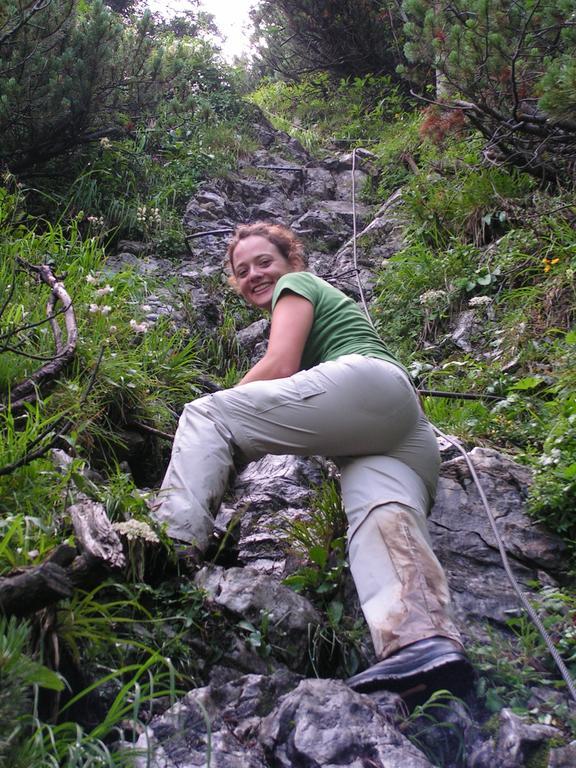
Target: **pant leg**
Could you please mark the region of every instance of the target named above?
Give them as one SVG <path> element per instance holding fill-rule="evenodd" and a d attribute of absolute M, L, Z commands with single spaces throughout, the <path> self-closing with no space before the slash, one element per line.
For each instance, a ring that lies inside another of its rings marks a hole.
<path fill-rule="evenodd" d="M 411 580 L 390 580 L 394 572 L 407 571 L 407 566 L 399 566 L 404 560 L 434 557 L 410 515 L 402 517 L 402 529 L 409 540 L 419 542 L 419 546 L 389 553 L 400 544 L 396 536 L 387 536 L 376 522 L 383 515 L 378 511 L 396 503 L 425 517 L 436 484 L 439 462 L 437 447 L 427 421 L 423 418 L 414 390 L 404 373 L 395 365 L 353 354 L 279 380 L 254 382 L 205 397 L 186 406 L 179 425 L 171 462 L 162 487 L 166 497 L 156 516 L 167 523 L 169 535 L 206 547 L 212 528 L 212 516 L 223 496 L 236 452 L 252 461 L 268 453 L 336 456 L 342 468 L 344 504 L 350 521 L 351 564 L 379 653 L 389 653 L 398 645 L 413 641 L 406 638 L 411 619 L 402 619 L 398 608 L 388 604 L 398 594 L 410 617 L 424 611 L 423 605 L 444 605 L 444 578 L 440 566 L 438 579 L 422 577 L 419 582 L 425 600 L 415 601 L 413 589 L 401 586 Z M 377 545 L 376 559 L 397 564 L 381 571 L 357 567 L 360 562 L 373 559 L 370 546 Z M 382 623 L 392 625 L 395 611 L 403 627 L 401 640 L 377 629 Z M 454 635 L 445 617 L 442 631 L 434 621 L 426 634 Z M 383 620 L 373 606 L 382 603 Z"/>
<path fill-rule="evenodd" d="M 158 522 L 166 524 L 168 535 L 174 539 L 192 543 L 202 551 L 207 549 L 213 530 L 213 518 L 219 507 L 234 466 L 234 443 L 230 432 L 213 406 L 211 395 L 194 401 L 186 405 L 180 418 L 173 446 L 171 459 L 158 495 L 153 513 Z"/>
<path fill-rule="evenodd" d="M 406 645 L 431 636 L 445 636 L 461 643 L 460 634 L 452 619 L 449 589 L 444 572 L 431 548 L 425 526 L 425 520 L 419 512 L 402 504 L 390 503 L 374 508 L 349 542 L 349 554 L 350 566 L 362 609 L 370 631 L 376 655 L 381 660 Z"/>

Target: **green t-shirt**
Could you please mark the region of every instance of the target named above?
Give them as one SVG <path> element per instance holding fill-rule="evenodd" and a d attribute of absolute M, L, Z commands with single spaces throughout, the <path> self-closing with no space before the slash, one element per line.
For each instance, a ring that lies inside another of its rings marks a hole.
<path fill-rule="evenodd" d="M 302 360 L 302 368 L 307 369 L 325 361 L 334 360 L 340 356 L 354 353 L 366 356 L 382 358 L 395 364 L 400 365 L 393 355 L 389 352 L 359 306 L 342 292 L 322 279 L 309 272 L 300 271 L 285 274 L 276 283 L 272 301 L 272 310 L 283 291 L 292 292 L 305 298 L 312 303 L 314 310 L 314 318 L 312 327 L 304 348 Z"/>

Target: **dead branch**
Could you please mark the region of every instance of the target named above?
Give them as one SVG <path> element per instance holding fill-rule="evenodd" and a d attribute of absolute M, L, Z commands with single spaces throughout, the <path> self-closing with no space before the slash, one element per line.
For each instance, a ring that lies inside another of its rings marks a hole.
<path fill-rule="evenodd" d="M 85 498 L 68 508 L 72 518 L 76 539 L 88 557 L 106 564 L 109 568 L 122 568 L 125 564 L 123 549 L 118 535 L 114 530 L 101 503 Z"/>
<path fill-rule="evenodd" d="M 47 312 L 55 339 L 56 355 L 44 365 L 39 368 L 25 381 L 13 388 L 11 394 L 11 401 L 14 402 L 35 393 L 40 385 L 49 380 L 55 378 L 74 355 L 76 348 L 78 336 L 77 326 L 71 298 L 61 282 L 59 282 L 48 265 L 32 265 L 19 258 L 18 263 L 51 288 L 52 295 L 47 305 Z M 63 314 L 66 333 L 66 340 L 63 344 L 60 327 L 54 317 L 54 307 L 59 300 L 64 307 Z M 54 331 L 54 325 L 58 325 L 58 332 Z"/>
<path fill-rule="evenodd" d="M 88 589 L 107 575 L 125 567 L 125 558 L 121 541 L 108 519 L 102 504 L 84 497 L 69 508 L 78 545 L 78 550 L 66 545 L 59 547 L 47 561 L 38 566 L 22 570 L 12 575 L 0 579 L 0 610 L 6 615 L 25 616 L 71 596 L 75 589 Z"/>
<path fill-rule="evenodd" d="M 56 445 L 63 435 L 67 433 L 74 425 L 74 420 L 67 416 L 63 416 L 54 423 L 50 425 L 44 430 L 28 445 L 28 449 L 25 455 L 10 464 L 0 468 L 0 476 L 9 474 L 18 468 L 28 464 L 32 461 L 43 456 Z M 103 355 L 104 349 L 102 348 L 93 371 L 86 387 L 79 401 L 81 405 L 85 402 L 94 385 L 96 377 Z M 12 412 L 35 399 L 35 397 L 29 396 L 11 404 Z M 42 446 L 35 448 L 42 440 L 51 434 L 51 438 Z"/>

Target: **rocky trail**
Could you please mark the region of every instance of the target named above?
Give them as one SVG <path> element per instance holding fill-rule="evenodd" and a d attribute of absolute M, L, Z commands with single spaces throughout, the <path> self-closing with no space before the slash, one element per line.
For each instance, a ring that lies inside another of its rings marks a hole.
<path fill-rule="evenodd" d="M 325 664 L 318 679 L 310 674 L 311 628 L 328 622 L 311 602 L 281 582 L 303 565 L 286 546 L 282 520 L 310 521 L 310 504 L 316 487 L 336 472 L 327 460 L 269 456 L 240 472 L 215 524 L 223 532 L 235 521 L 229 562 L 206 564 L 195 576 L 196 583 L 206 591 L 211 605 L 231 622 L 255 629 L 250 643 L 235 634 L 221 638 L 222 652 L 216 664 L 206 667 L 207 685 L 191 691 L 167 711 L 153 718 L 136 743 L 138 768 L 316 768 L 425 768 L 438 765 L 468 768 L 520 768 L 533 765 L 562 768 L 576 765 L 576 742 L 566 745 L 566 739 L 545 714 L 572 706 L 563 688 L 536 682 L 530 692 L 535 717 L 525 721 L 505 706 L 492 717 L 475 691 L 463 702 L 453 700 L 409 718 L 394 694 L 364 695 L 353 692 L 341 679 L 332 679 Z M 178 282 L 178 294 L 164 288 L 148 298 L 150 323 L 163 314 L 183 324 L 182 291 L 188 295 L 196 320 L 195 333 L 217 334 L 221 316 L 218 300 L 206 287 L 209 280 L 220 282 L 226 234 L 240 222 L 261 219 L 282 221 L 298 230 L 307 246 L 310 268 L 356 298 L 360 298 L 352 254 L 352 155 L 340 150 L 324 161 L 313 160 L 296 141 L 264 124 L 258 129 L 261 149 L 241 162 L 238 171 L 226 179 L 203 184 L 185 210 L 184 221 L 190 252 L 177 263 L 142 253 L 138 244 L 125 242 L 108 264 L 113 270 L 127 264 L 152 277 Z M 429 521 L 434 547 L 449 577 L 458 624 L 469 647 L 492 649 L 493 664 L 511 636 L 507 621 L 522 611 L 505 574 L 493 533 L 463 459 L 450 446 L 442 445 L 444 459 L 438 496 Z M 536 582 L 554 587 L 563 553 L 563 542 L 535 524 L 523 512 L 531 473 L 497 451 L 475 447 L 470 454 L 491 504 L 515 574 L 523 589 L 530 594 Z M 376 267 L 401 247 L 405 223 L 401 195 L 397 195 L 376 212 L 359 201 L 357 209 L 359 278 L 369 299 Z M 260 319 L 238 334 L 238 342 L 249 360 L 258 358 L 265 343 L 267 321 Z M 356 152 L 355 188 L 360 201 L 363 185 L 372 183 L 375 172 L 368 152 Z M 350 576 L 346 575 L 344 614 L 360 616 Z M 366 631 L 358 643 L 362 665 L 373 661 Z"/>

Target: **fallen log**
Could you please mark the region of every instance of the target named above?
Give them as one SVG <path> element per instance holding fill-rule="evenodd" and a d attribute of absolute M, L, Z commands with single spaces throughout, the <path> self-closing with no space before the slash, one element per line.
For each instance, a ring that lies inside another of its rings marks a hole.
<path fill-rule="evenodd" d="M 20 617 L 31 614 L 40 609 L 71 596 L 73 592 L 73 588 L 66 570 L 56 563 L 46 562 L 41 565 L 22 572 L 16 575 L 0 579 L 0 609 L 4 615 L 14 615 Z"/>
<path fill-rule="evenodd" d="M 75 533 L 77 549 L 66 545 L 57 548 L 47 561 L 38 566 L 24 569 L 0 579 L 0 611 L 6 615 L 25 616 L 72 596 L 74 589 L 89 589 L 104 579 L 108 574 L 123 569 L 126 564 L 122 543 L 109 520 L 102 504 L 87 498 L 83 498 L 69 508 Z"/>

